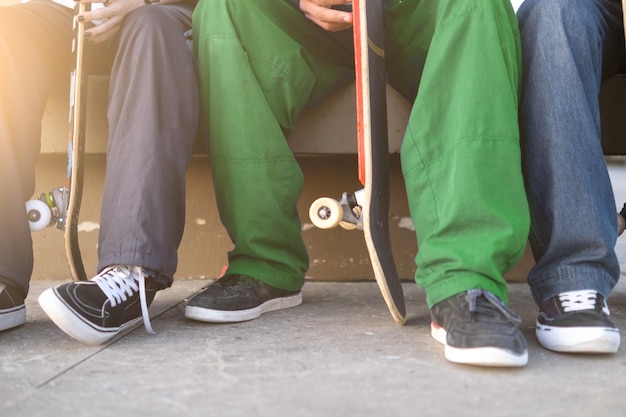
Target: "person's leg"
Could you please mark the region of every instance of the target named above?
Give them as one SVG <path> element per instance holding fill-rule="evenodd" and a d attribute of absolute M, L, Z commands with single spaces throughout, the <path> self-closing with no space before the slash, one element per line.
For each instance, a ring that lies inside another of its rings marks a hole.
<path fill-rule="evenodd" d="M 64 76 L 69 77 L 69 65 L 71 34 L 71 10 L 49 1 L 34 1 L 30 3 L 0 7 L 0 187 L 2 194 L 0 207 L 0 330 L 22 323 L 24 318 L 23 301 L 28 292 L 33 265 L 32 242 L 24 203 L 32 196 L 35 186 L 35 162 L 40 150 L 41 121 L 51 85 Z"/>
<path fill-rule="evenodd" d="M 524 57 L 524 89 L 521 114 L 523 138 L 525 171 L 533 223 L 531 243 L 537 263 L 529 275 L 529 281 L 535 301 L 539 303 L 565 290 L 594 289 L 607 296 L 619 277 L 619 266 L 614 250 L 617 234 L 615 202 L 600 142 L 599 88 L 603 75 L 617 72 L 619 63 L 623 60 L 624 39 L 619 2 L 610 1 L 562 0 L 526 0 L 519 11 Z"/>
<path fill-rule="evenodd" d="M 109 123 L 109 136 L 99 249 L 100 262 L 98 275 L 89 281 L 62 285 L 45 291 L 39 299 L 42 308 L 61 329 L 78 340 L 92 344 L 104 343 L 120 333 L 144 320 L 147 330 L 151 332 L 147 309 L 157 291 L 171 285 L 177 262 L 177 249 L 183 233 L 185 209 L 185 173 L 190 157 L 198 120 L 199 100 L 194 61 L 184 35 L 190 27 L 192 7 L 183 5 L 142 6 L 128 14 L 124 20 L 111 75 L 108 113 Z"/>
<path fill-rule="evenodd" d="M 620 2 L 607 0 L 526 0 L 518 12 L 522 37 L 524 70 L 521 114 L 525 173 L 532 219 L 531 245 L 537 262 L 527 278 L 534 298 L 539 307 L 560 294 L 581 291 L 576 297 L 593 298 L 592 308 L 601 311 L 605 300 L 619 278 L 619 264 L 614 250 L 617 234 L 615 202 L 601 146 L 598 96 L 602 77 L 617 72 L 624 60 L 624 36 Z M 611 331 L 612 339 L 617 333 Z"/>
<path fill-rule="evenodd" d="M 126 16 L 121 30 L 119 43 L 111 72 L 108 110 L 109 132 L 106 173 L 102 207 L 99 246 L 99 270 L 112 265 L 138 265 L 163 275 L 171 280 L 177 266 L 177 250 L 183 234 L 185 219 L 185 175 L 191 155 L 199 117 L 199 90 L 192 51 L 188 47 L 183 33 L 190 28 L 192 7 L 182 4 L 138 8 Z"/>
<path fill-rule="evenodd" d="M 204 118 L 208 123 L 208 137 L 217 201 L 221 219 L 235 246 L 229 254 L 228 276 L 249 276 L 289 295 L 300 291 L 308 264 L 308 258 L 301 234 L 301 226 L 296 207 L 303 186 L 303 175 L 286 141 L 285 135 L 306 105 L 325 95 L 342 80 L 353 77 L 352 41 L 350 31 L 333 35 L 316 26 L 288 1 L 264 0 L 218 0 L 200 2 L 194 13 L 194 42 L 198 60 L 202 94 Z M 203 319 L 189 312 L 193 309 L 222 309 L 210 307 L 212 300 L 202 303 L 200 298 L 213 299 L 217 294 L 209 293 L 190 301 L 187 312 L 189 318 Z"/>
<path fill-rule="evenodd" d="M 402 163 L 412 215 L 419 244 L 416 280 L 426 291 L 429 306 L 460 292 L 474 287 L 490 291 L 506 302 L 507 292 L 503 276 L 515 263 L 523 252 L 528 233 L 529 218 L 522 178 L 517 113 L 517 97 L 519 74 L 519 40 L 511 5 L 501 1 L 470 2 L 449 0 L 433 4 L 418 1 L 411 25 L 421 29 L 419 37 L 406 33 L 404 22 L 413 18 L 403 3 L 390 13 L 389 19 L 395 19 L 393 36 L 402 44 L 389 46 L 392 60 L 397 47 L 401 52 L 398 59 L 407 62 L 423 63 L 423 69 L 415 68 L 413 79 L 420 81 L 402 148 Z M 411 92 L 410 80 L 393 82 Z"/>
<path fill-rule="evenodd" d="M 417 1 L 400 2 L 389 11 L 391 43 L 388 48 L 393 83 L 415 100 L 402 147 L 402 163 L 411 214 L 416 230 L 418 245 L 416 281 L 425 289 L 428 303 L 433 312 L 434 337 L 446 344 L 446 357 L 454 361 L 487 365 L 519 366 L 526 364 L 527 354 L 524 338 L 517 329 L 518 320 L 502 304 L 507 301 L 506 283 L 503 276 L 522 255 L 528 237 L 529 217 L 522 176 L 517 110 L 520 63 L 519 37 L 516 20 L 509 0 L 470 2 L 463 0 L 448 0 L 435 2 Z M 408 66 L 413 72 L 398 72 L 395 68 Z"/>

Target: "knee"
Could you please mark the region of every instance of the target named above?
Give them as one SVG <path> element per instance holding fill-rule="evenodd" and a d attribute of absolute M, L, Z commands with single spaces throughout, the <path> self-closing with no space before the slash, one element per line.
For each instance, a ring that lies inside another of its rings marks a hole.
<path fill-rule="evenodd" d="M 589 53 L 596 53 L 603 40 L 603 24 L 601 12 L 596 1 L 582 0 L 525 0 L 518 12 L 523 52 L 525 56 L 532 55 L 538 48 L 545 51 L 561 50 L 566 49 L 573 52 L 569 54 L 553 54 L 565 59 L 570 56 L 582 56 Z"/>
<path fill-rule="evenodd" d="M 199 15 L 208 16 L 212 16 L 215 14 L 219 14 L 225 11 L 236 10 L 250 5 L 250 0 L 200 0 L 194 10 L 194 16 Z"/>
<path fill-rule="evenodd" d="M 144 33 L 148 34 L 162 31 L 168 24 L 170 18 L 162 6 L 144 6 L 135 9 L 126 15 L 122 24 L 121 35 L 123 37 L 131 34 L 140 33 Z"/>
<path fill-rule="evenodd" d="M 595 1 L 583 0 L 525 0 L 521 5 L 518 11 L 518 17 L 522 30 L 527 27 L 532 27 L 534 33 L 541 32 L 541 36 L 550 36 L 550 32 L 559 31 L 582 31 L 586 28 L 594 27 L 596 22 L 595 18 L 597 15 L 597 5 Z"/>
<path fill-rule="evenodd" d="M 262 14 L 268 11 L 283 7 L 288 4 L 281 1 L 270 0 L 200 0 L 194 9 L 193 20 L 208 19 L 212 21 L 218 22 L 224 19 L 237 21 L 242 16 L 251 14 L 255 15 Z"/>

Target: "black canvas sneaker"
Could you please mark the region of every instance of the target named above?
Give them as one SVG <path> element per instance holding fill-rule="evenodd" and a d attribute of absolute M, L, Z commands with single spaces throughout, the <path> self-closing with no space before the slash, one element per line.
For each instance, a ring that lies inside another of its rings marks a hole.
<path fill-rule="evenodd" d="M 276 288 L 266 284 L 254 278 L 243 275 L 227 275 L 214 282 L 189 300 L 185 310 L 185 316 L 191 319 L 208 322 L 238 322 L 250 320 L 257 318 L 262 314 L 271 311 L 293 307 L 302 303 L 302 291 L 289 291 Z"/>
<path fill-rule="evenodd" d="M 25 321 L 26 317 L 26 312 L 24 300 L 20 290 L 12 286 L 0 282 L 0 331 L 8 329 L 22 325 Z"/>
<path fill-rule="evenodd" d="M 168 285 L 149 275 L 143 268 L 135 266 L 114 266 L 106 269 L 90 280 L 64 284 L 44 291 L 38 299 L 40 305 L 53 322 L 67 334 L 83 343 L 92 344 L 103 344 L 124 331 L 132 329 L 143 320 L 146 330 L 153 334 L 147 309 L 153 300 L 157 290 L 164 289 Z"/>
<path fill-rule="evenodd" d="M 485 366 L 514 367 L 527 365 L 528 354 L 525 340 L 518 327 L 522 320 L 506 307 L 501 300 L 491 293 L 483 290 L 473 289 L 448 298 L 435 305 L 431 310 L 431 334 L 434 339 L 445 345 L 445 356 L 447 360 L 457 363 Z"/>
<path fill-rule="evenodd" d="M 592 353 L 613 353 L 618 350 L 620 343 L 620 335 L 619 331 L 609 318 L 610 312 L 604 297 L 594 290 L 582 290 L 562 293 L 549 299 L 542 303 L 536 325 L 536 335 L 539 342 L 542 346 L 550 350 L 561 352 Z"/>

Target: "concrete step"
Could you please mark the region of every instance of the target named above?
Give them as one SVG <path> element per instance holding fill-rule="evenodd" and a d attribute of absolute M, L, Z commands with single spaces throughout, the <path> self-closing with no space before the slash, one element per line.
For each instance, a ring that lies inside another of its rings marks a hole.
<path fill-rule="evenodd" d="M 309 253 L 311 265 L 306 277 L 316 280 L 365 280 L 374 279 L 362 232 L 341 229 L 321 230 L 313 227 L 308 217 L 309 206 L 317 197 L 326 196 L 339 198 L 344 191 L 354 191 L 361 188 L 357 178 L 357 166 L 356 155 L 298 156 L 306 179 L 303 193 L 299 201 L 298 208 L 303 225 L 303 234 Z M 227 262 L 226 253 L 233 247 L 219 219 L 217 212 L 212 179 L 208 158 L 204 156 L 197 156 L 192 159 L 187 176 L 187 189 L 186 228 L 180 248 L 177 278 L 217 277 Z M 414 258 L 417 250 L 415 234 L 412 228 L 398 154 L 392 154 L 390 158 L 391 164 L 391 188 L 390 231 L 395 259 L 400 276 L 406 280 L 412 280 L 415 270 Z M 88 275 L 96 274 L 98 231 L 106 159 L 104 155 L 92 154 L 86 156 L 85 188 L 80 218 L 80 231 L 79 238 Z M 33 279 L 69 279 L 64 251 L 62 232 L 54 228 L 49 228 L 33 233 L 35 260 Z M 66 160 L 64 155 L 47 154 L 40 156 L 37 167 L 37 193 L 47 191 L 64 183 Z M 532 258 L 528 252 L 523 260 L 507 275 L 509 280 L 525 281 L 527 268 L 532 264 Z"/>

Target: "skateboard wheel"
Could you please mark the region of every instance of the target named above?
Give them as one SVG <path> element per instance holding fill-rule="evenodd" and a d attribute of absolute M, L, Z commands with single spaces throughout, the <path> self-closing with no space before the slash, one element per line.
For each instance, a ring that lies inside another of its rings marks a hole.
<path fill-rule="evenodd" d="M 617 217 L 618 231 L 618 236 L 619 236 L 623 233 L 626 228 L 626 222 L 624 218 L 621 214 L 618 213 Z"/>
<path fill-rule="evenodd" d="M 313 224 L 317 227 L 323 229 L 328 229 L 333 228 L 339 225 L 343 216 L 343 209 L 339 203 L 339 202 L 331 198 L 323 197 L 314 201 L 311 205 L 309 211 L 309 216 Z"/>
<path fill-rule="evenodd" d="M 26 202 L 26 209 L 29 223 L 30 231 L 39 231 L 43 229 L 49 225 L 51 221 L 52 215 L 50 207 L 44 202 L 40 200 L 30 200 Z"/>

